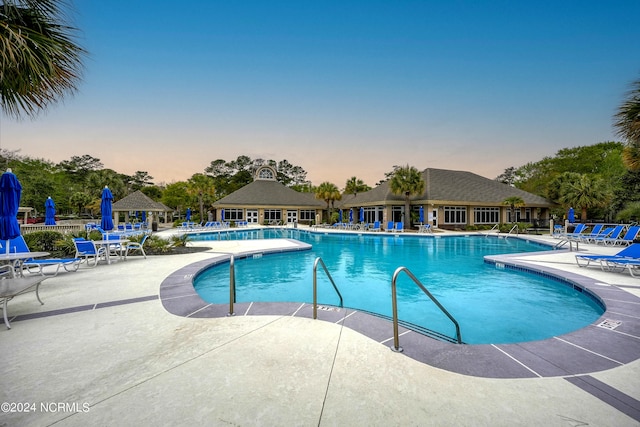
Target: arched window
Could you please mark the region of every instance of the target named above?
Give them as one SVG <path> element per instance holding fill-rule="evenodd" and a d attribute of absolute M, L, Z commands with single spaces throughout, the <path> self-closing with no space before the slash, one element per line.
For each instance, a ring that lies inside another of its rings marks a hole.
<path fill-rule="evenodd" d="M 257 171 L 256 178 L 256 179 L 263 180 L 275 180 L 275 171 L 270 167 L 262 167 Z"/>

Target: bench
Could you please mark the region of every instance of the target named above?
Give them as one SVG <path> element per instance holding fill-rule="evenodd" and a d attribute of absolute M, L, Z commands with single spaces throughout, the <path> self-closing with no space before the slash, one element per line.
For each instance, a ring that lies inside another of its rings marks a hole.
<path fill-rule="evenodd" d="M 39 275 L 38 276 L 13 278 L 4 278 L 0 279 L 0 301 L 2 301 L 3 306 L 2 306 L 5 324 L 8 329 L 12 329 L 8 320 L 7 307 L 7 302 L 17 296 L 28 292 L 35 288 L 36 297 L 41 304 L 44 304 L 39 297 L 39 287 L 42 281 L 43 281 L 48 277 Z"/>

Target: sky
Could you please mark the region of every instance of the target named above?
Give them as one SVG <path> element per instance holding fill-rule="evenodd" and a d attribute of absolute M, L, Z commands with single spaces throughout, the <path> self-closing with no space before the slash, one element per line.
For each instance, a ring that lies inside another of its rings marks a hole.
<path fill-rule="evenodd" d="M 353 175 L 372 187 L 397 165 L 469 171 L 493 179 L 508 169 L 554 155 L 560 149 L 618 140 L 611 119 L 634 80 L 640 79 L 640 47 L 637 28 L 640 5 L 638 0 L 494 1 L 348 1 L 254 1 L 76 0 L 70 17 L 78 32 L 77 42 L 89 52 L 77 93 L 32 119 L 19 120 L 0 115 L 0 147 L 56 163 L 87 154 L 99 159 L 105 167 L 131 176 L 137 171 L 149 172 L 156 184 L 184 181 L 219 159 L 233 160 L 240 156 L 287 161 L 304 169 L 314 186 L 328 180 L 342 189 Z"/>

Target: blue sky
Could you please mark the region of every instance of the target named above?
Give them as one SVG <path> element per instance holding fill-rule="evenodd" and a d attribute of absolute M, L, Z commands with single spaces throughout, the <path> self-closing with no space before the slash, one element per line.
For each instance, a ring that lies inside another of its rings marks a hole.
<path fill-rule="evenodd" d="M 640 45 L 637 41 L 637 18 L 640 14 L 640 2 L 634 1 L 301 1 L 235 1 L 87 0 L 75 1 L 74 25 L 80 28 L 79 43 L 90 52 L 79 92 L 33 120 L 18 121 L 2 116 L 0 130 L 2 148 L 20 149 L 22 154 L 58 162 L 85 153 L 101 159 L 104 166 L 126 174 L 147 170 L 156 183 L 185 180 L 217 159 L 234 160 L 238 155 L 287 161 L 304 168 L 315 185 L 328 180 L 342 188 L 349 177 L 356 176 L 372 186 L 396 165 L 467 170 L 493 179 L 507 168 L 554 155 L 559 149 L 616 140 L 611 118 L 633 81 L 640 78 Z"/>

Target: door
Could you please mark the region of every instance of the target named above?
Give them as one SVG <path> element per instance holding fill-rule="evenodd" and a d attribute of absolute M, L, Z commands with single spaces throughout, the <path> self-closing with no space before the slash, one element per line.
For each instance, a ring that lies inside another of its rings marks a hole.
<path fill-rule="evenodd" d="M 257 224 L 258 222 L 258 211 L 256 210 L 247 210 L 246 213 L 247 222 Z"/>
<path fill-rule="evenodd" d="M 287 223 L 292 223 L 297 222 L 297 210 L 287 210 Z"/>

